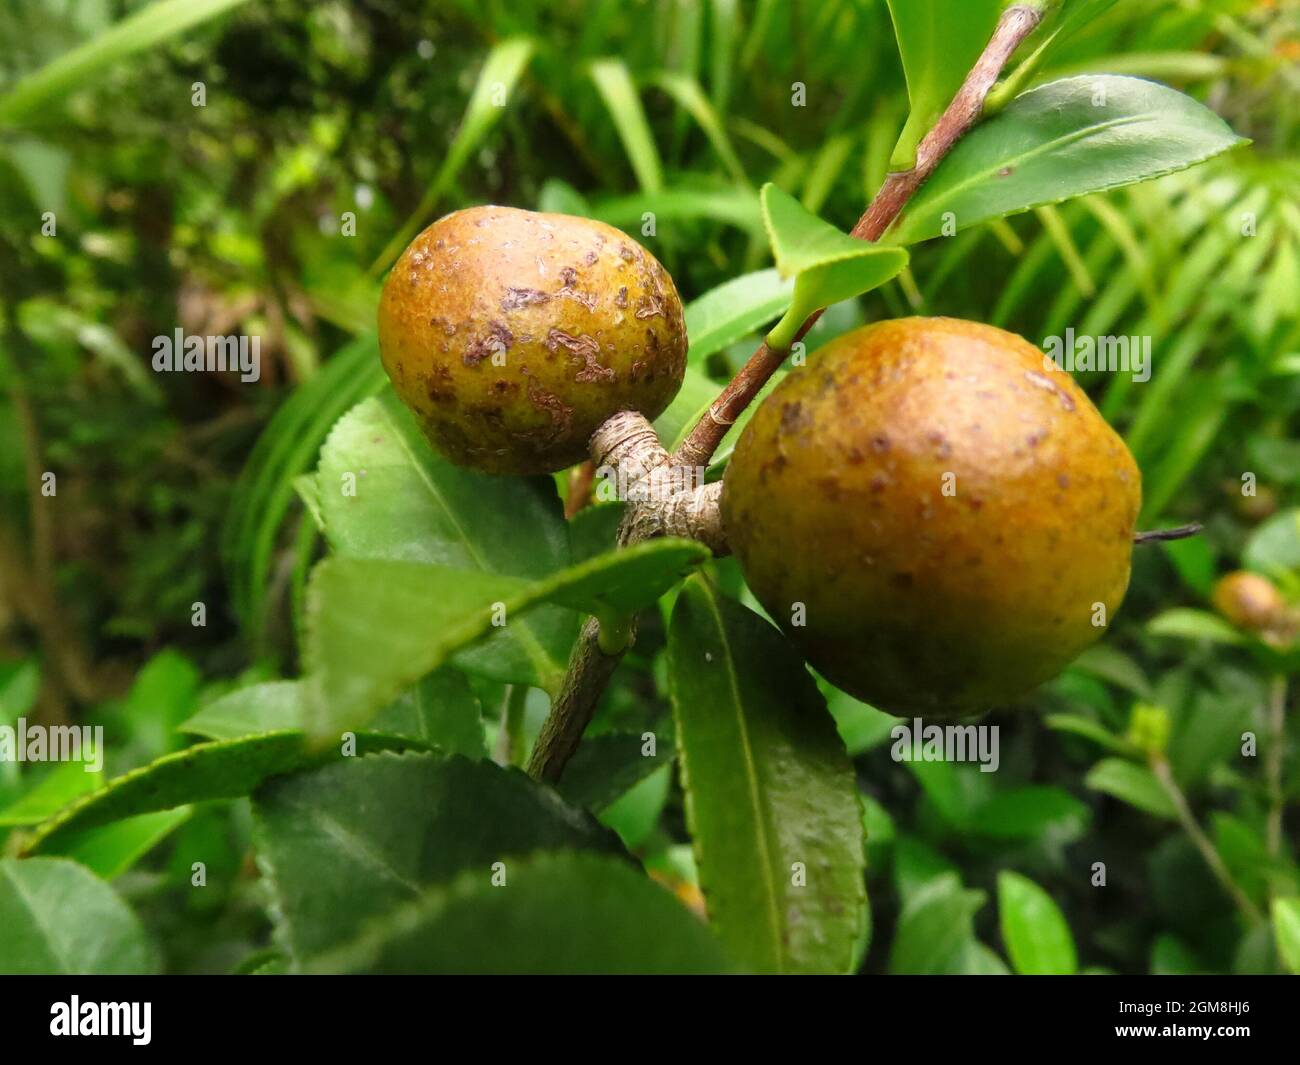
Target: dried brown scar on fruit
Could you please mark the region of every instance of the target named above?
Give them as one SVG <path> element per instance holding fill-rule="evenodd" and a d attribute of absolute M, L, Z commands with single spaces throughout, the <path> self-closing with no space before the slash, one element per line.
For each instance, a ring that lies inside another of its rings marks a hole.
<path fill-rule="evenodd" d="M 662 315 L 663 311 L 661 303 L 657 297 L 652 295 L 648 295 L 643 297 L 639 306 L 635 313 L 636 318 L 641 319 L 646 319 Z"/>
<path fill-rule="evenodd" d="M 1052 392 L 1057 395 L 1065 409 L 1072 412 L 1076 409 L 1074 400 L 1064 389 L 1060 388 L 1050 379 L 1037 371 L 1026 371 L 1024 375 L 1029 382 L 1039 388 Z"/>
<path fill-rule="evenodd" d="M 487 335 L 476 339 L 466 349 L 462 357 L 463 364 L 473 366 L 492 355 L 506 353 L 514 342 L 514 337 L 501 322 L 494 322 L 489 325 Z"/>
<path fill-rule="evenodd" d="M 551 298 L 548 294 L 536 289 L 511 287 L 506 290 L 506 294 L 501 301 L 501 307 L 503 311 L 510 311 L 546 302 Z"/>
<path fill-rule="evenodd" d="M 565 348 L 582 362 L 585 367 L 574 377 L 577 381 L 604 380 L 614 380 L 615 371 L 598 363 L 599 344 L 589 336 L 573 337 L 553 329 L 547 339 L 546 343 L 549 350 L 556 351 L 561 347 Z"/>

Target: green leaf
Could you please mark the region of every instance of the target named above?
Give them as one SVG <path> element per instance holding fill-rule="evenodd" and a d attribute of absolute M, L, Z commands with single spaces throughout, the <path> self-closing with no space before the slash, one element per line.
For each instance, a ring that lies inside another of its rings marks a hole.
<path fill-rule="evenodd" d="M 711 355 L 726 348 L 780 315 L 790 306 L 794 290 L 794 281 L 782 278 L 777 270 L 769 268 L 737 277 L 720 285 L 689 303 L 684 310 L 689 344 L 688 361 L 694 365 L 701 365 Z"/>
<path fill-rule="evenodd" d="M 583 562 L 606 552 L 616 541 L 617 529 L 625 511 L 624 503 L 615 501 L 592 503 L 582 508 L 568 523 L 568 530 L 571 556 L 574 562 Z"/>
<path fill-rule="evenodd" d="M 812 312 L 872 290 L 897 275 L 907 265 L 908 256 L 901 248 L 883 246 L 851 237 L 813 215 L 796 200 L 770 182 L 760 191 L 766 229 L 781 276 L 795 279 L 793 302 L 780 322 L 768 335 L 768 342 L 774 349 L 783 350 L 789 347 L 799 327 Z"/>
<path fill-rule="evenodd" d="M 958 870 L 953 863 L 929 844 L 919 838 L 899 831 L 894 842 L 894 882 L 898 893 L 906 903 L 938 878 L 948 874 L 959 878 Z"/>
<path fill-rule="evenodd" d="M 1090 819 L 1090 808 L 1068 792 L 1056 787 L 1028 785 L 998 793 L 976 808 L 969 819 L 970 829 L 982 835 L 1005 839 L 1042 839 L 1046 837 L 1063 842 L 1076 838 L 1086 830 Z"/>
<path fill-rule="evenodd" d="M 1205 536 L 1198 536 L 1182 540 L 1161 543 L 1161 548 L 1186 586 L 1200 597 L 1208 599 L 1211 594 L 1217 567 L 1217 552 Z"/>
<path fill-rule="evenodd" d="M 691 115 L 709 140 L 733 180 L 742 184 L 748 180 L 743 167 L 726 132 L 725 126 L 695 78 L 676 72 L 664 71 L 653 76 L 653 83 L 664 90 L 686 111 Z"/>
<path fill-rule="evenodd" d="M 485 758 L 487 754 L 480 703 L 466 677 L 458 671 L 445 667 L 429 673 L 377 714 L 373 722 L 373 730 L 386 734 L 416 737 L 431 747 L 446 754 L 460 754 L 472 759 Z"/>
<path fill-rule="evenodd" d="M 915 735 L 912 748 L 903 748 L 907 766 L 938 813 L 951 826 L 962 831 L 967 829 L 973 812 L 985 803 L 991 794 L 992 784 L 990 774 L 981 772 L 975 765 L 964 765 L 941 759 L 926 760 L 923 756 L 923 742 L 921 737 Z M 896 739 L 895 750 L 899 750 L 904 742 Z M 938 724 L 925 727 L 943 729 Z"/>
<path fill-rule="evenodd" d="M 1271 916 L 1278 955 L 1289 972 L 1295 975 L 1300 975 L 1300 897 L 1274 898 L 1271 908 Z"/>
<path fill-rule="evenodd" d="M 944 873 L 917 889 L 905 902 L 890 951 L 888 971 L 894 974 L 938 974 L 952 971 L 963 959 L 967 945 L 973 938 L 973 916 L 983 905 L 986 897 L 984 891 L 963 889 L 957 874 Z"/>
<path fill-rule="evenodd" d="M 866 845 L 868 868 L 874 872 L 880 869 L 888 854 L 897 835 L 897 830 L 893 820 L 886 809 L 877 801 L 869 795 L 862 795 L 864 840 Z"/>
<path fill-rule="evenodd" d="M 643 848 L 658 825 L 668 799 L 672 782 L 671 768 L 665 765 L 636 783 L 623 794 L 599 811 L 598 818 L 601 824 L 615 831 L 629 851 L 638 851 Z"/>
<path fill-rule="evenodd" d="M 292 484 L 295 492 L 303 504 L 308 514 L 314 523 L 318 531 L 324 532 L 325 528 L 324 517 L 321 510 L 317 477 L 313 474 L 303 474 L 293 478 Z"/>
<path fill-rule="evenodd" d="M 401 229 L 397 231 L 372 265 L 371 274 L 377 274 L 394 262 L 411 239 L 417 234 L 437 203 L 453 184 L 462 167 L 505 112 L 498 98 L 503 95 L 508 99 L 535 52 L 535 43 L 530 39 L 517 37 L 497 42 L 486 57 L 458 129 L 450 144 L 440 149 L 441 164 L 418 206 Z"/>
<path fill-rule="evenodd" d="M 237 689 L 209 703 L 180 726 L 182 731 L 214 740 L 227 740 L 271 732 L 298 730 L 302 728 L 302 684 L 298 681 L 271 681 Z"/>
<path fill-rule="evenodd" d="M 136 916 L 113 890 L 87 870 L 66 859 L 44 858 L 22 860 L 0 859 L 0 973 L 8 975 L 139 975 L 156 971 L 155 954 Z"/>
<path fill-rule="evenodd" d="M 1075 734 L 1091 740 L 1117 754 L 1136 754 L 1136 750 L 1127 740 L 1109 730 L 1103 725 L 1090 718 L 1081 715 L 1065 714 L 1047 715 L 1044 720 L 1046 725 L 1054 730 Z"/>
<path fill-rule="evenodd" d="M 813 157 L 804 176 L 801 202 L 811 213 L 818 213 L 842 176 L 850 155 L 860 138 L 857 132 L 834 135 L 826 139 Z"/>
<path fill-rule="evenodd" d="M 1249 898 L 1258 902 L 1266 900 L 1270 894 L 1283 895 L 1297 886 L 1293 876 L 1288 880 L 1284 864 L 1270 855 L 1262 832 L 1232 815 L 1216 812 L 1210 815 L 1213 843 L 1230 874 Z"/>
<path fill-rule="evenodd" d="M 0 725 L 10 725 L 29 711 L 35 704 L 40 685 L 40 666 L 34 658 L 10 663 L 0 663 Z"/>
<path fill-rule="evenodd" d="M 1248 641 L 1243 634 L 1217 615 L 1205 611 L 1189 608 L 1174 608 L 1163 612 L 1150 620 L 1145 627 L 1151 635 L 1175 637 L 1190 640 L 1231 645 L 1241 645 Z"/>
<path fill-rule="evenodd" d="M 542 579 L 563 569 L 571 561 L 566 527 L 553 479 L 490 476 L 459 468 L 435 454 L 424 439 L 413 418 L 388 387 L 379 396 L 359 402 L 334 427 L 321 450 L 318 474 L 318 497 L 328 541 L 336 557 L 413 561 L 529 579 Z M 504 683 L 522 683 L 553 691 L 558 684 L 579 626 L 578 614 L 558 607 L 544 607 L 495 633 L 461 660 L 463 667 Z"/>
<path fill-rule="evenodd" d="M 330 558 L 314 569 L 308 590 L 305 665 L 307 696 L 304 723 L 314 740 L 330 740 L 344 730 L 360 728 L 405 688 L 445 663 L 451 655 L 500 628 L 515 625 L 526 612 L 543 603 L 552 602 L 594 614 L 631 612 L 654 601 L 696 564 L 709 557 L 708 549 L 694 541 L 662 538 L 604 554 L 537 581 L 495 574 L 408 562 Z"/>
<path fill-rule="evenodd" d="M 344 757 L 339 750 L 314 753 L 308 750 L 301 732 L 280 732 L 196 745 L 164 757 L 110 781 L 105 786 L 70 805 L 38 828 L 26 846 L 28 853 L 57 852 L 73 834 L 130 817 L 208 800 L 246 797 L 264 779 Z M 419 746 L 419 740 L 363 733 L 356 736 L 357 754 Z"/>
<path fill-rule="evenodd" d="M 889 0 L 889 8 L 902 61 L 911 109 L 889 165 L 893 171 L 910 170 L 915 164 L 917 146 L 947 107 L 972 67 L 990 41 L 1003 6 L 1003 0 Z"/>
<path fill-rule="evenodd" d="M 718 110 L 725 114 L 729 100 L 734 65 L 743 21 L 738 0 L 715 0 L 709 5 L 712 17 L 710 25 L 711 63 L 710 89 L 713 100 Z"/>
<path fill-rule="evenodd" d="M 103 772 L 90 772 L 85 762 L 67 762 L 51 768 L 37 785 L 0 812 L 0 827 L 35 825 L 45 820 L 73 801 L 96 790 L 103 782 Z"/>
<path fill-rule="evenodd" d="M 1242 562 L 1247 567 L 1267 575 L 1275 575 L 1291 572 L 1300 573 L 1300 508 L 1292 508 L 1275 515 L 1252 532 L 1242 552 Z"/>
<path fill-rule="evenodd" d="M 851 964 L 864 906 L 862 831 L 853 771 L 818 690 L 799 657 L 774 628 L 746 608 L 722 597 L 702 578 L 692 578 L 677 598 L 669 630 L 670 684 L 688 823 L 711 922 L 730 954 L 748 968 L 762 972 L 846 972 Z"/>
<path fill-rule="evenodd" d="M 536 210 L 540 212 L 567 214 L 579 216 L 589 216 L 591 208 L 585 197 L 566 181 L 553 177 L 545 180 L 538 195 Z"/>
<path fill-rule="evenodd" d="M 418 900 L 426 889 L 471 869 L 488 885 L 496 862 L 504 862 L 507 877 L 518 859 L 541 849 L 592 848 L 620 852 L 618 840 L 591 819 L 518 771 L 483 762 L 415 753 L 354 759 L 270 782 L 254 795 L 259 860 L 272 885 L 279 929 L 294 957 L 302 961 L 358 934 L 368 920 L 380 917 L 400 904 Z"/>
<path fill-rule="evenodd" d="M 168 810 L 143 814 L 65 837 L 56 852 L 85 866 L 102 879 L 111 880 L 126 871 L 164 839 L 188 820 L 194 808 L 187 805 Z"/>
<path fill-rule="evenodd" d="M 694 425 L 717 397 L 720 388 L 698 367 L 687 364 L 682 385 L 673 401 L 653 424 L 662 443 L 671 451 L 675 449 L 676 442 L 684 439 Z M 751 403 L 749 409 L 757 404 Z"/>
<path fill-rule="evenodd" d="M 1004 871 L 998 875 L 998 895 L 1000 922 L 1003 939 L 1016 972 L 1022 975 L 1074 975 L 1077 971 L 1077 957 L 1074 941 L 1065 918 L 1056 904 L 1042 888 L 1031 880 L 1011 871 Z"/>
<path fill-rule="evenodd" d="M 640 734 L 624 733 L 608 733 L 585 739 L 566 767 L 559 789 L 566 799 L 575 805 L 594 810 L 604 809 L 659 769 L 669 764 L 675 754 L 671 737 L 656 736 L 655 755 L 642 754 L 645 743 Z"/>
<path fill-rule="evenodd" d="M 1103 643 L 1088 648 L 1072 663 L 1072 667 L 1101 678 L 1143 699 L 1151 698 L 1151 686 L 1137 661 L 1110 645 Z"/>
<path fill-rule="evenodd" d="M 1194 787 L 1207 778 L 1214 767 L 1221 765 L 1230 757 L 1238 757 L 1242 733 L 1251 728 L 1255 707 L 1255 699 L 1246 691 L 1198 691 L 1185 700 L 1173 716 L 1173 731 L 1168 743 L 1167 754 L 1176 779 L 1187 788 Z"/>
<path fill-rule="evenodd" d="M 509 867 L 506 885 L 494 888 L 485 872 L 468 872 L 449 887 L 388 915 L 349 945 L 318 960 L 311 968 L 317 972 L 441 973 L 452 974 L 698 974 L 723 972 L 731 968 L 709 930 L 664 889 L 622 862 L 585 854 L 554 854 Z"/>
<path fill-rule="evenodd" d="M 593 62 L 590 68 L 590 75 L 614 122 L 641 189 L 648 193 L 659 193 L 663 186 L 663 167 L 640 100 L 626 64 L 620 59 L 607 58 Z"/>
<path fill-rule="evenodd" d="M 486 756 L 480 705 L 463 674 L 444 668 L 427 675 L 378 713 L 374 721 L 375 731 L 389 735 L 413 737 L 444 753 L 477 758 Z M 212 739 L 230 739 L 274 731 L 301 730 L 303 726 L 304 686 L 300 681 L 274 681 L 242 688 L 216 700 L 183 724 L 184 731 Z"/>
<path fill-rule="evenodd" d="M 958 962 L 949 968 L 949 972 L 962 975 L 979 975 L 983 976 L 1002 975 L 1010 975 L 1011 971 L 997 953 L 973 937 L 965 943 Z"/>
<path fill-rule="evenodd" d="M 328 433 L 342 415 L 360 399 L 378 392 L 387 382 L 379 356 L 377 337 L 370 333 L 337 352 L 314 377 L 298 388 L 273 416 L 257 442 L 239 477 L 221 535 L 221 551 L 230 579 L 235 608 L 248 636 L 260 640 L 267 612 L 266 589 L 271 584 L 270 571 L 280 532 L 296 496 L 294 481 L 312 465 Z"/>
<path fill-rule="evenodd" d="M 120 710 L 121 719 L 130 732 L 131 737 L 151 756 L 160 755 L 181 745 L 177 732 L 181 723 L 194 712 L 202 677 L 195 664 L 176 650 L 167 649 L 154 656 L 138 673 Z"/>
<path fill-rule="evenodd" d="M 645 212 L 653 213 L 659 226 L 669 222 L 704 219 L 713 222 L 725 223 L 758 236 L 764 232 L 759 199 L 752 188 L 745 186 L 724 186 L 717 188 L 671 188 L 655 193 L 647 192 L 604 199 L 593 203 L 590 216 L 618 228 L 635 231 L 641 229 Z"/>
<path fill-rule="evenodd" d="M 1064 0 L 1054 18 L 1047 26 L 1047 32 L 1042 43 L 1025 62 L 1035 69 L 1041 69 L 1041 64 L 1059 50 L 1060 46 L 1076 33 L 1085 28 L 1115 4 L 1117 0 Z"/>
<path fill-rule="evenodd" d="M 67 205 L 68 178 L 71 161 L 70 153 L 36 138 L 12 139 L 7 144 L 6 159 L 25 180 L 33 203 L 60 216 L 64 216 Z M 121 368 L 123 372 L 142 393 L 157 401 L 161 401 L 161 394 L 154 383 L 146 377 L 141 381 L 140 365 L 130 366 L 130 352 L 124 361 L 121 341 L 112 330 L 98 331 L 89 321 L 83 325 L 86 346 Z M 102 344 L 94 345 L 90 342 L 93 337 L 102 337 Z"/>
<path fill-rule="evenodd" d="M 58 99 L 89 84 L 104 71 L 137 53 L 157 46 L 190 28 L 242 5 L 247 0 L 161 0 L 139 10 L 11 86 L 0 98 L 0 124 L 15 124 L 47 110 Z"/>
<path fill-rule="evenodd" d="M 1112 758 L 1103 760 L 1093 767 L 1085 779 L 1086 786 L 1113 796 L 1143 811 L 1162 818 L 1173 820 L 1178 816 L 1171 800 L 1151 771 L 1145 767 L 1129 761 Z"/>
<path fill-rule="evenodd" d="M 1114 75 L 1090 75 L 1054 81 L 1018 96 L 1005 110 L 977 126 L 954 147 L 910 202 L 886 238 L 896 244 L 912 244 L 941 234 L 948 215 L 957 229 L 1086 194 L 1142 181 L 1187 168 L 1244 142 L 1217 115 L 1193 99 L 1158 83 Z"/>
<path fill-rule="evenodd" d="M 854 698 L 825 682 L 822 687 L 831 714 L 850 757 L 855 758 L 886 742 L 898 724 L 898 719 Z"/>
<path fill-rule="evenodd" d="M 1191 975 L 1205 970 L 1192 950 L 1178 938 L 1165 932 L 1157 937 L 1152 949 L 1150 968 L 1152 975 Z"/>

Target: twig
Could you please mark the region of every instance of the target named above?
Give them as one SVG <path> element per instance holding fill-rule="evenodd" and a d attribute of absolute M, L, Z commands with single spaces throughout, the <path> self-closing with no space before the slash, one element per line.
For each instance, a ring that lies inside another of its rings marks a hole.
<path fill-rule="evenodd" d="M 1140 531 L 1135 534 L 1133 539 L 1134 545 L 1139 545 L 1156 542 L 1165 542 L 1181 540 L 1192 537 L 1200 533 L 1204 527 L 1199 523 L 1194 522 L 1186 525 L 1164 530 Z"/>
<path fill-rule="evenodd" d="M 1003 13 L 988 45 L 941 118 L 919 145 L 914 169 L 889 175 L 851 233 L 864 241 L 877 241 L 955 143 L 981 116 L 985 98 L 1014 52 L 1036 27 L 1042 16 L 1041 8 L 1018 3 Z M 584 625 L 570 659 L 564 682 L 536 743 L 528 768 L 529 775 L 552 783 L 559 780 L 591 717 L 608 681 L 626 649 L 608 655 L 599 648 L 599 622 L 590 618 Z M 667 465 L 693 469 L 706 467 L 730 427 L 785 359 L 786 351 L 773 351 L 765 342 L 725 388 L 676 451 Z M 621 546 L 664 530 L 656 523 L 639 524 L 645 516 L 644 508 L 630 507 L 619 532 Z M 820 309 L 803 322 L 794 339 L 801 340 L 821 316 Z M 604 448 L 597 442 L 604 427 L 593 436 L 593 461 L 602 466 Z"/>
<path fill-rule="evenodd" d="M 535 779 L 554 784 L 559 780 L 593 715 L 608 682 L 624 653 L 606 654 L 599 647 L 600 622 L 591 617 L 585 623 L 570 658 L 563 683 L 538 737 L 528 764 L 528 773 Z"/>
<path fill-rule="evenodd" d="M 1217 880 L 1241 911 L 1250 921 L 1257 923 L 1263 920 L 1263 916 L 1258 908 L 1235 881 L 1216 849 L 1198 824 L 1182 790 L 1174 779 L 1168 760 L 1162 756 L 1152 757 L 1151 769 L 1175 808 L 1178 820 Z"/>
<path fill-rule="evenodd" d="M 26 353 L 32 342 L 13 324 L 5 337 L 9 352 L 7 360 L 9 394 L 20 431 L 26 491 L 29 507 L 30 549 L 27 553 L 0 530 L 0 594 L 12 600 L 38 633 L 49 668 L 42 689 L 42 700 L 52 720 L 61 721 L 67 717 L 66 694 L 86 704 L 105 697 L 105 681 L 93 662 L 77 628 L 60 601 L 56 576 L 55 525 L 53 505 L 44 491 L 45 464 L 42 435 L 19 352 Z M 12 323 L 14 319 L 12 308 L 6 303 L 4 316 Z"/>
<path fill-rule="evenodd" d="M 890 174 L 852 230 L 852 237 L 875 243 L 893 223 L 911 197 L 963 135 L 980 119 L 987 95 L 1013 53 L 1040 22 L 1041 10 L 1018 4 L 1005 10 L 989 43 L 943 115 L 918 146 L 916 165 L 910 170 Z M 787 352 L 773 350 L 764 342 L 728 385 L 678 448 L 673 462 L 693 467 L 707 463 L 732 425 L 783 362 Z M 801 340 L 824 312 L 818 310 L 805 321 L 794 338 Z"/>

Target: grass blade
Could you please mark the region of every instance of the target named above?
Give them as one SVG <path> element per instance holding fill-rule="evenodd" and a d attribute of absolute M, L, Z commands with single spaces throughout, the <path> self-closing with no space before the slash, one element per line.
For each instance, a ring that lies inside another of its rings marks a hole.
<path fill-rule="evenodd" d="M 123 19 L 107 31 L 62 55 L 20 81 L 0 98 L 0 124 L 19 123 L 71 92 L 86 85 L 107 68 L 138 52 L 157 45 L 191 27 L 242 5 L 247 0 L 162 0 Z"/>

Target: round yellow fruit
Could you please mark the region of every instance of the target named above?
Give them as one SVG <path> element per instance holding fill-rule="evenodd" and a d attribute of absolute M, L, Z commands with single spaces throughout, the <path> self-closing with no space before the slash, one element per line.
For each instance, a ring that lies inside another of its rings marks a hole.
<path fill-rule="evenodd" d="M 613 413 L 633 409 L 653 420 L 673 399 L 684 376 L 687 341 L 680 299 L 669 275 L 650 253 L 619 230 L 594 220 L 486 205 L 456 212 L 427 227 L 402 253 L 384 285 L 379 312 L 379 337 L 382 361 L 399 397 L 412 410 L 434 449 L 459 465 L 501 475 L 556 472 L 585 458 L 590 434 Z"/>
<path fill-rule="evenodd" d="M 1278 588 L 1268 579 L 1258 574 L 1239 570 L 1228 574 L 1218 580 L 1212 590 L 1212 601 L 1219 613 L 1234 626 L 1255 633 L 1270 631 L 1278 627 L 1288 613 L 1287 604 Z"/>
<path fill-rule="evenodd" d="M 830 343 L 776 387 L 743 431 L 725 476 L 721 510 L 727 536 L 755 595 L 820 673 L 846 691 L 892 714 L 950 719 L 1010 704 L 1056 673 L 1103 634 L 1126 591 L 1141 490 L 1139 471 L 1128 449 L 1077 385 L 1024 339 L 991 326 L 944 318 L 908 318 L 861 328 Z"/>

